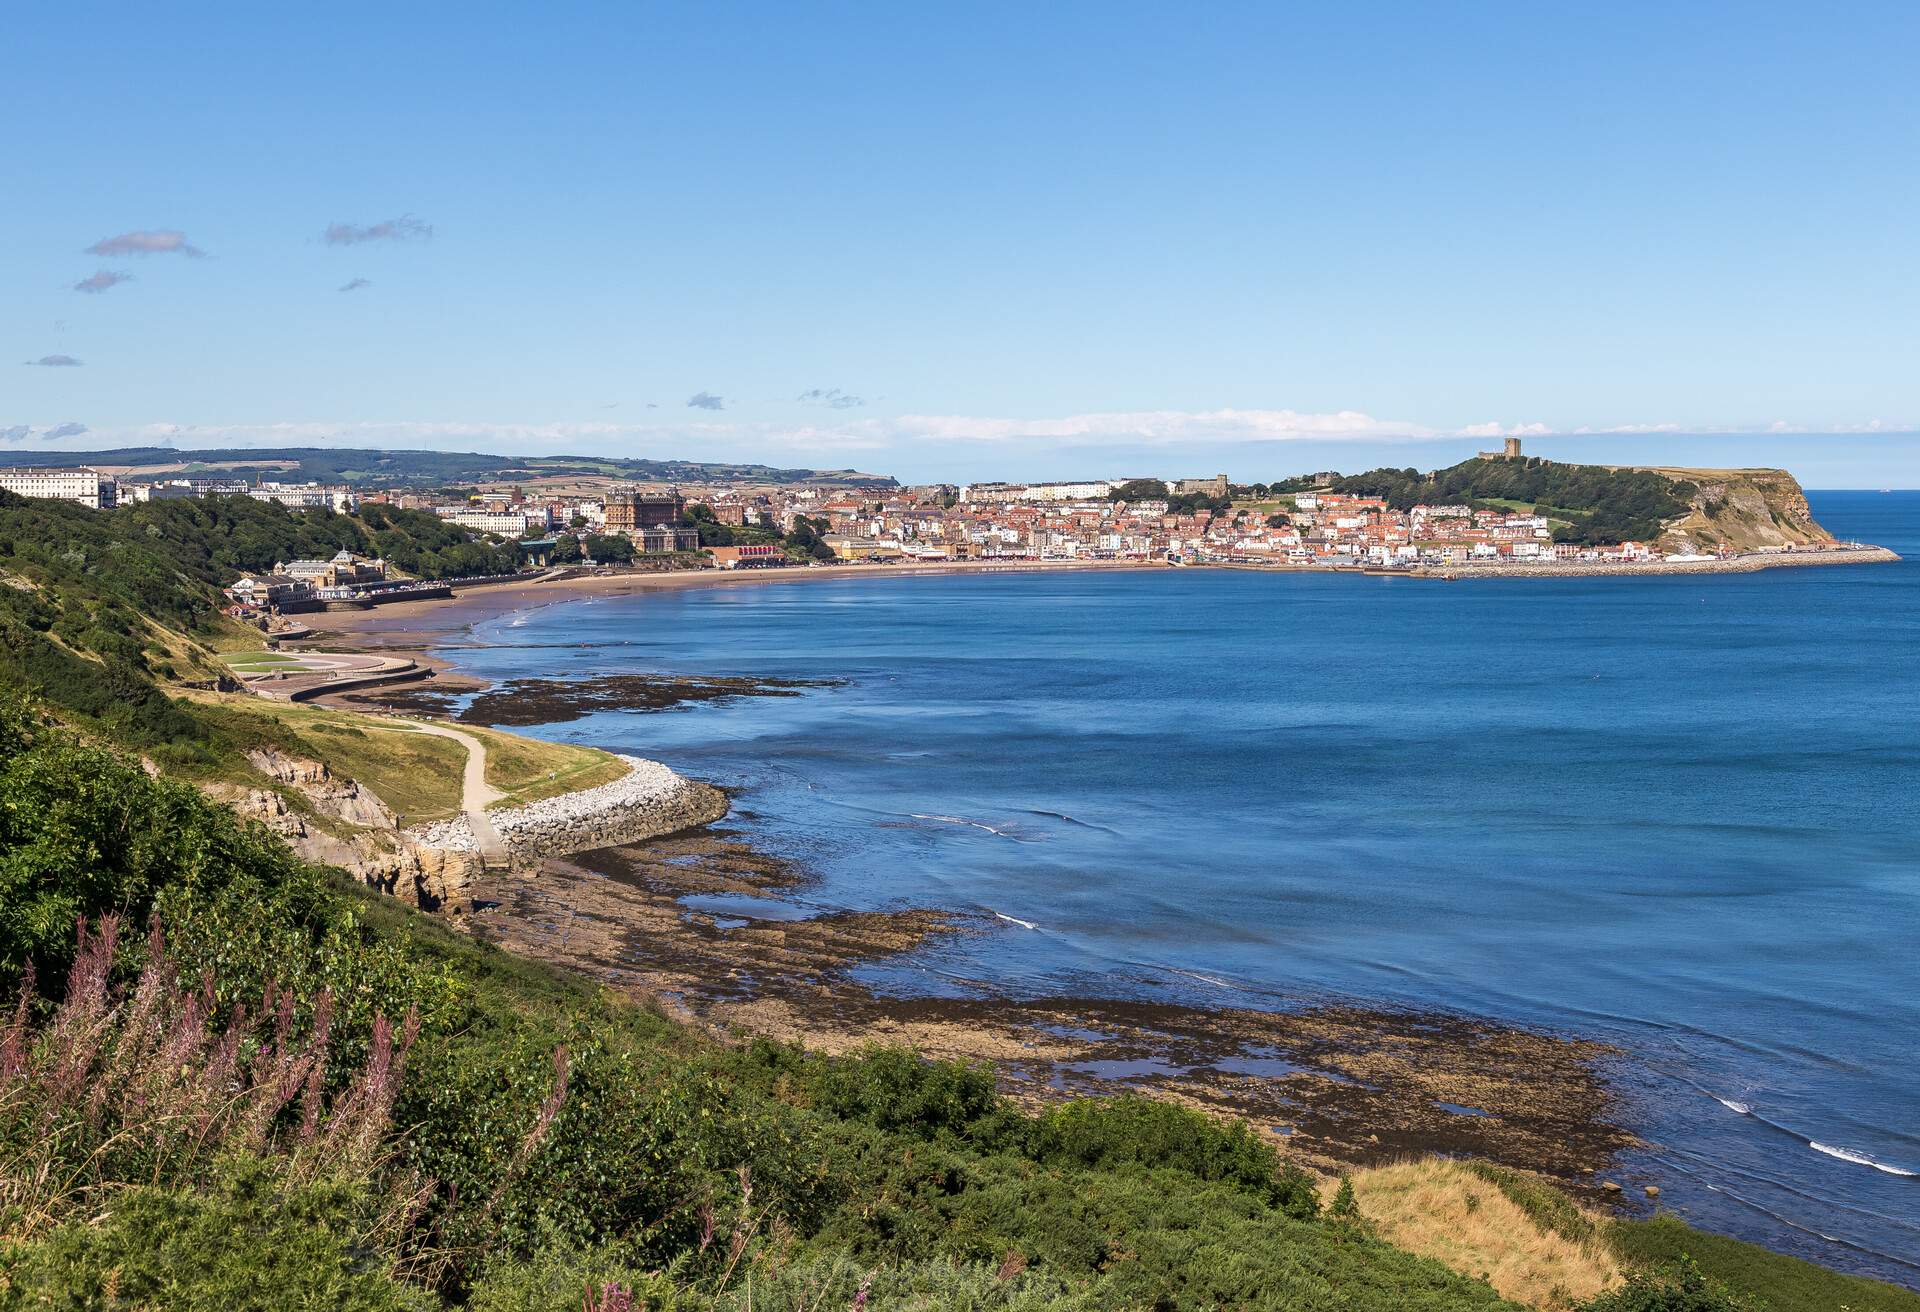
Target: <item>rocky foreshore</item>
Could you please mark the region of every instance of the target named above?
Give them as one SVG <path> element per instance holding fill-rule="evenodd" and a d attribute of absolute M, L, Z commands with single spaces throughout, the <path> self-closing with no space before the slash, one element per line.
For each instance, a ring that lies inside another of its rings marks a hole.
<path fill-rule="evenodd" d="M 517 807 L 490 809 L 485 816 L 513 857 L 528 858 L 560 855 L 638 841 L 719 820 L 729 809 L 725 793 L 709 785 L 685 778 L 657 762 L 621 754 L 629 773 L 610 783 Z M 407 837 L 420 847 L 469 853 L 480 848 L 469 819 L 464 816 L 407 831 Z"/>

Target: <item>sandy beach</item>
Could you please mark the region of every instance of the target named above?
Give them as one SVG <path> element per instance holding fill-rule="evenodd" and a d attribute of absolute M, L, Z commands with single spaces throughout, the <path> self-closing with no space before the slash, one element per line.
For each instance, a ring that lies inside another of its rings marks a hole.
<path fill-rule="evenodd" d="M 615 596 L 689 588 L 791 584 L 877 577 L 895 578 L 1047 572 L 1094 572 L 1166 570 L 1164 563 L 1130 561 L 976 561 L 933 564 L 851 565 L 735 570 L 621 571 L 549 577 L 536 581 L 457 588 L 454 597 L 394 603 L 364 611 L 329 612 L 308 617 L 316 644 L 357 649 L 416 649 L 438 645 L 478 623 L 507 614 L 581 598 Z"/>

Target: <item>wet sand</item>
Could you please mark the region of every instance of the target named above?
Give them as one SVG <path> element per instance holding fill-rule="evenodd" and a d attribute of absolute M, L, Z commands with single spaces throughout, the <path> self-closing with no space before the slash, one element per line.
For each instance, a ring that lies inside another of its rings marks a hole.
<path fill-rule="evenodd" d="M 1007 1094 L 1031 1105 L 1078 1095 L 1136 1091 L 1248 1120 L 1298 1163 L 1323 1172 L 1428 1152 L 1471 1155 L 1555 1175 L 1584 1192 L 1631 1136 L 1609 1122 L 1605 1069 L 1619 1054 L 1604 1046 L 1455 1016 L 1344 1005 L 1281 1010 L 1216 1009 L 1116 998 L 1010 998 L 982 980 L 948 998 L 886 998 L 851 977 L 857 965 L 902 957 L 942 935 L 1027 932 L 989 917 L 924 908 L 850 913 L 808 904 L 808 875 L 755 849 L 723 827 L 547 862 L 538 872 L 484 881 L 473 930 L 510 950 L 574 969 L 724 1037 L 767 1036 L 833 1053 L 877 1042 L 907 1044 L 932 1057 L 992 1062 Z M 679 899 L 723 898 L 697 911 Z"/>

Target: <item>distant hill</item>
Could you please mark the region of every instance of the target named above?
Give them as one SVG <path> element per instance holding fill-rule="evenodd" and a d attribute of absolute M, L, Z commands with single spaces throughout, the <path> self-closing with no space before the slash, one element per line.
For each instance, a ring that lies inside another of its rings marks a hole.
<path fill-rule="evenodd" d="M 823 470 L 709 462 L 590 456 L 507 456 L 467 452 L 304 447 L 179 449 L 167 447 L 136 447 L 89 451 L 9 451 L 6 464 L 61 467 L 88 466 L 126 470 L 141 475 L 216 473 L 228 476 L 380 486 L 430 486 L 577 476 L 668 482 L 726 482 L 785 485 L 837 485 L 890 488 L 898 485 L 892 477 L 853 470 Z"/>

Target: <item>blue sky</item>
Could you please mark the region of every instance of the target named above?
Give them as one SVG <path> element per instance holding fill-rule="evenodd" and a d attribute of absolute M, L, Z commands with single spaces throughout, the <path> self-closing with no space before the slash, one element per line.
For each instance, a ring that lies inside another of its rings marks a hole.
<path fill-rule="evenodd" d="M 1260 479 L 1313 468 L 1448 463 L 1508 429 L 1563 458 L 1788 464 L 1820 486 L 1920 485 L 1920 5 L 1133 5 L 17 5 L 6 19 L 0 250 L 0 447 L 329 443 L 717 458 L 876 469 L 913 479 L 1213 472 Z"/>

